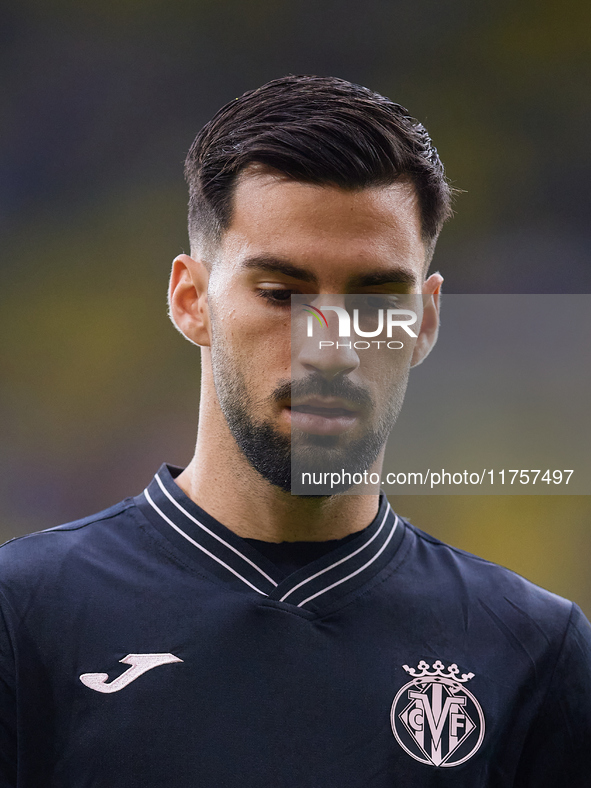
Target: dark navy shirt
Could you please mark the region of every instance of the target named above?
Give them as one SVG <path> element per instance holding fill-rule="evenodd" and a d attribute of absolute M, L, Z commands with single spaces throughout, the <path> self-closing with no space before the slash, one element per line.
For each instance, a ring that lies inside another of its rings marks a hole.
<path fill-rule="evenodd" d="M 300 569 L 350 541 L 358 536 L 356 532 L 337 540 L 285 542 L 275 543 L 245 537 L 244 541 L 253 547 L 266 558 L 272 562 L 275 567 L 280 573 L 282 578 Z"/>
<path fill-rule="evenodd" d="M 440 788 L 588 788 L 591 784 L 591 628 L 578 607 L 532 584 L 508 570 L 445 545 L 396 516 L 383 497 L 375 522 L 287 575 L 248 541 L 231 532 L 188 499 L 173 480 L 178 470 L 163 466 L 144 493 L 90 518 L 10 541 L 0 551 L 0 788 Z"/>

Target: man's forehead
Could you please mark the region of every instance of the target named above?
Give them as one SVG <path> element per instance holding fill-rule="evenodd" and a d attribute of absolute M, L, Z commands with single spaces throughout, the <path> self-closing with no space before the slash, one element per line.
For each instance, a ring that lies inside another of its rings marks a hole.
<path fill-rule="evenodd" d="M 420 214 L 414 188 L 410 182 L 402 180 L 387 185 L 351 190 L 332 185 L 319 185 L 296 181 L 268 168 L 256 168 L 242 174 L 237 183 L 233 197 L 231 222 L 222 239 L 222 257 L 234 267 L 241 266 L 246 270 L 281 270 L 288 276 L 290 267 L 296 279 L 311 280 L 327 269 L 340 274 L 340 279 L 355 280 L 364 275 L 368 284 L 379 284 L 386 269 L 402 284 L 412 284 L 424 278 L 425 246 L 421 234 Z"/>
<path fill-rule="evenodd" d="M 348 227 L 353 231 L 368 224 L 376 228 L 380 225 L 397 227 L 401 222 L 409 222 L 421 233 L 421 218 L 415 186 L 408 177 L 402 176 L 391 183 L 355 188 L 347 188 L 331 183 L 314 183 L 296 179 L 268 166 L 253 163 L 238 175 L 232 194 L 232 219 L 238 218 L 246 211 L 251 213 L 263 207 L 266 212 L 288 212 L 295 217 L 301 211 L 306 211 L 311 207 L 320 222 L 332 217 L 331 211 L 337 210 Z"/>

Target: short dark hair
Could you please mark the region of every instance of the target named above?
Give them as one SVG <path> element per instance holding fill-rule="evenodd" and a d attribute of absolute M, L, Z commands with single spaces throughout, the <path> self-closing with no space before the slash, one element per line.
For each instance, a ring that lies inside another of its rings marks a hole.
<path fill-rule="evenodd" d="M 231 222 L 233 192 L 238 174 L 253 162 L 266 165 L 297 181 L 353 189 L 390 184 L 402 177 L 407 177 L 415 187 L 421 213 L 422 237 L 431 254 L 443 223 L 451 214 L 451 191 L 440 158 L 424 126 L 408 114 L 406 109 L 381 95 L 366 88 L 338 78 L 306 75 L 290 75 L 269 82 L 229 102 L 206 124 L 196 138 L 186 158 L 185 175 L 189 188 L 189 234 L 192 245 L 198 240 L 207 244 L 218 242 Z"/>

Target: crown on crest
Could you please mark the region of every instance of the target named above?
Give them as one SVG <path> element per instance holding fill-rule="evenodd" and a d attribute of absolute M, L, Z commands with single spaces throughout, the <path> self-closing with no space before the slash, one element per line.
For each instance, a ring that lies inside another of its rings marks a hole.
<path fill-rule="evenodd" d="M 446 673 L 444 664 L 438 660 L 431 666 L 425 661 L 421 660 L 417 665 L 418 670 L 407 665 L 402 665 L 403 669 L 415 679 L 426 678 L 440 677 L 452 680 L 459 683 L 464 683 L 473 678 L 475 674 L 471 673 L 464 673 L 459 677 L 460 670 L 455 663 L 451 664 L 448 668 Z M 432 666 L 433 670 L 429 670 Z"/>

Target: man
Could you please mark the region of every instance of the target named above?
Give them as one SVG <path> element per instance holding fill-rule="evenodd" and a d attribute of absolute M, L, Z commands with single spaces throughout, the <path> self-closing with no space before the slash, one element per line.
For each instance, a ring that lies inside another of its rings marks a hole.
<path fill-rule="evenodd" d="M 229 103 L 201 130 L 188 156 L 191 254 L 174 260 L 169 292 L 170 316 L 179 330 L 202 349 L 202 387 L 196 456 L 185 470 L 162 466 L 144 492 L 92 517 L 10 542 L 1 549 L 1 786 L 58 787 L 390 788 L 394 786 L 546 787 L 590 785 L 585 752 L 591 741 L 591 631 L 580 609 L 504 569 L 442 544 L 399 518 L 379 494 L 291 495 L 292 432 L 295 458 L 328 462 L 352 452 L 366 469 L 380 469 L 383 445 L 401 402 L 410 366 L 422 362 L 436 341 L 441 275 L 427 271 L 441 226 L 450 213 L 450 193 L 439 158 L 424 128 L 396 104 L 368 90 L 337 79 L 294 76 L 276 80 Z M 301 345 L 292 355 L 290 304 L 293 294 L 309 303 L 339 307 L 349 295 L 420 300 L 416 335 L 381 381 L 353 347 Z"/>

